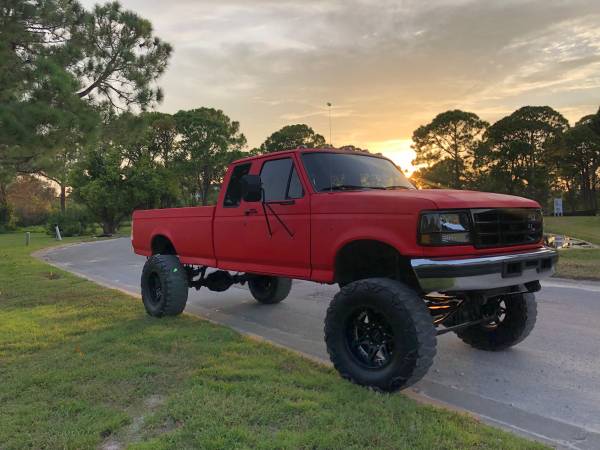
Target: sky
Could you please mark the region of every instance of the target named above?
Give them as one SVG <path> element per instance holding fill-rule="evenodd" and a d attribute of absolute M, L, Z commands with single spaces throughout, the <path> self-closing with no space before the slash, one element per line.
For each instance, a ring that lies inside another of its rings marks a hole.
<path fill-rule="evenodd" d="M 385 154 L 406 170 L 412 170 L 411 135 L 416 128 L 431 121 L 438 113 L 455 108 L 472 111 L 491 123 L 525 105 L 548 105 L 560 111 L 572 123 L 600 107 L 600 0 L 499 0 L 405 0 L 296 0 L 121 0 L 121 4 L 153 22 L 156 35 L 172 44 L 175 50 L 166 73 L 158 80 L 166 95 L 158 110 L 168 112 L 205 106 L 221 109 L 234 120 L 239 121 L 250 148 L 260 145 L 269 134 L 287 124 L 306 123 L 329 140 L 329 112 L 326 103 L 331 102 L 332 145 L 353 145 Z M 97 2 L 82 0 L 87 8 Z"/>

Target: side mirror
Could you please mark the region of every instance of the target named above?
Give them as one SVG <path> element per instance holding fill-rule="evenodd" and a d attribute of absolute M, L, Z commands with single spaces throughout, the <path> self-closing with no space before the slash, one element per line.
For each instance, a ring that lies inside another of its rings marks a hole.
<path fill-rule="evenodd" d="M 262 196 L 262 184 L 261 179 L 259 175 L 245 175 L 241 178 L 241 182 L 242 196 L 243 200 L 247 202 L 257 202 L 261 200 Z"/>

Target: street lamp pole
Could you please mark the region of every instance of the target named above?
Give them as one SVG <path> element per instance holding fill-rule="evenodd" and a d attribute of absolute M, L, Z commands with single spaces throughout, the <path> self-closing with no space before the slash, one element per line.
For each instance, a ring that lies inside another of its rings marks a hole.
<path fill-rule="evenodd" d="M 329 145 L 332 146 L 333 146 L 332 141 L 332 137 L 331 114 L 331 109 L 332 103 L 328 102 L 327 101 L 327 105 L 329 110 Z"/>

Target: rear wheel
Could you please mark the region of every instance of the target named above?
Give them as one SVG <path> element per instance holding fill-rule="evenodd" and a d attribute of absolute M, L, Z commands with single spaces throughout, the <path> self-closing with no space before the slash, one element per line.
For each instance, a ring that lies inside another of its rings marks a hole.
<path fill-rule="evenodd" d="M 152 255 L 145 263 L 142 273 L 141 282 L 142 300 L 147 313 L 152 316 L 157 317 L 177 315 L 183 312 L 186 305 L 188 294 L 188 282 L 186 273 L 177 256 L 173 255 Z"/>
<path fill-rule="evenodd" d="M 506 349 L 523 341 L 530 333 L 535 325 L 537 314 L 537 307 L 534 294 L 530 293 L 500 297 L 491 301 L 486 307 L 493 310 L 494 319 L 486 324 L 478 325 L 456 331 L 457 336 L 466 343 L 475 348 L 488 351 L 498 351 Z"/>
<path fill-rule="evenodd" d="M 423 377 L 431 365 L 436 352 L 436 333 L 431 316 L 423 301 L 415 291 L 399 282 L 383 278 L 372 278 L 352 282 L 343 287 L 330 303 L 325 321 L 325 338 L 330 359 L 342 377 L 361 385 L 370 386 L 383 391 L 393 391 L 405 388 L 415 383 Z"/>
<path fill-rule="evenodd" d="M 290 293 L 292 284 L 292 280 L 288 278 L 265 276 L 253 276 L 248 281 L 250 292 L 257 301 L 264 304 L 274 304 L 283 301 Z"/>

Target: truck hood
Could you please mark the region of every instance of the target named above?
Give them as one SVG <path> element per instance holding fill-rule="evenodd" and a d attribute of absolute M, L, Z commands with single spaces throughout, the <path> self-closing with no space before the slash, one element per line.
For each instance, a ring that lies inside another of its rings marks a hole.
<path fill-rule="evenodd" d="M 484 192 L 461 190 L 439 189 L 426 189 L 428 190 L 406 191 L 402 191 L 408 195 L 412 194 L 416 197 L 433 202 L 439 209 L 470 208 L 500 208 L 505 207 L 528 208 L 539 208 L 540 206 L 536 201 L 520 197 L 508 195 Z"/>
<path fill-rule="evenodd" d="M 489 208 L 500 208 L 504 207 L 519 208 L 539 208 L 539 204 L 535 201 L 519 197 L 507 195 L 472 191 L 452 190 L 414 190 L 370 190 L 323 193 L 317 194 L 312 202 L 312 213 L 319 214 L 344 213 L 349 214 L 380 214 L 384 213 L 409 215 L 418 213 L 424 210 L 448 209 Z"/>

